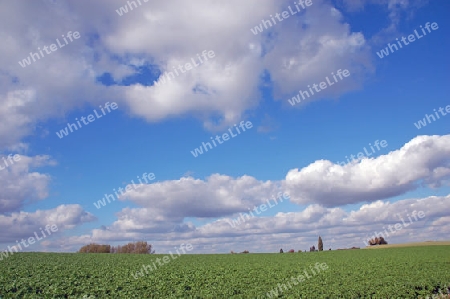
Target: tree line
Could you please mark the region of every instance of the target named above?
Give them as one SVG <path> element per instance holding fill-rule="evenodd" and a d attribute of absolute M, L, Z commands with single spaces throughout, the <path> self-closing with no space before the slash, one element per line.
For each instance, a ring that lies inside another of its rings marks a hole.
<path fill-rule="evenodd" d="M 116 246 L 96 244 L 97 243 L 91 243 L 80 248 L 79 253 L 121 253 L 144 254 L 154 254 L 155 252 L 153 249 L 151 244 L 149 244 L 145 241 L 139 241 L 135 242 L 131 242 L 125 245 L 120 245 Z"/>

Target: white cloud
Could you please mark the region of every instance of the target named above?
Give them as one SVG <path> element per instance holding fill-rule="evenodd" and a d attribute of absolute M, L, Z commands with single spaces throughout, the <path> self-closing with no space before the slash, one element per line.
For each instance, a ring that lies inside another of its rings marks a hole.
<path fill-rule="evenodd" d="M 14 242 L 23 238 L 33 237 L 35 231 L 39 235 L 41 235 L 40 231 L 41 227 L 45 229 L 45 225 L 56 225 L 58 229 L 58 233 L 72 229 L 84 223 L 92 221 L 96 219 L 91 213 L 84 211 L 81 205 L 73 204 L 71 205 L 61 205 L 53 209 L 47 210 L 38 210 L 34 212 L 24 212 L 24 211 L 12 213 L 11 215 L 0 215 L 0 227 L 2 227 L 2 233 L 0 236 L 0 243 Z"/>
<path fill-rule="evenodd" d="M 331 6 L 316 0 L 313 5 L 307 8 L 299 20 L 288 19 L 274 26 L 275 36 L 267 43 L 273 43 L 273 48 L 264 56 L 264 62 L 270 74 L 274 84 L 276 98 L 286 100 L 289 95 L 297 94 L 299 90 L 308 91 L 308 85 L 318 84 L 325 81 L 327 76 L 333 81 L 332 72 L 339 70 L 349 69 L 350 76 L 309 97 L 307 101 L 314 101 L 329 97 L 335 97 L 348 91 L 360 88 L 364 77 L 373 70 L 370 59 L 371 55 L 365 41 L 364 35 L 360 32 L 352 32 L 349 25 L 344 22 L 341 13 Z"/>
<path fill-rule="evenodd" d="M 185 217 L 218 217 L 237 212 L 242 211 L 264 202 L 273 195 L 276 196 L 281 191 L 276 183 L 270 181 L 262 182 L 250 176 L 245 176 L 234 178 L 225 175 L 213 174 L 204 180 L 196 179 L 189 177 L 185 177 L 175 180 L 160 182 L 146 185 L 142 185 L 138 188 L 125 193 L 119 200 L 129 200 L 141 207 L 154 211 L 154 216 L 162 217 L 160 221 L 164 221 L 169 217 L 181 220 Z"/>
<path fill-rule="evenodd" d="M 286 215 L 283 219 L 300 218 L 312 222 L 318 221 L 327 209 L 321 206 L 337 206 L 354 203 L 377 202 L 362 206 L 360 214 L 373 208 L 380 209 L 389 204 L 376 201 L 403 194 L 416 188 L 422 182 L 434 187 L 445 182 L 450 172 L 448 165 L 450 157 L 450 135 L 445 136 L 418 136 L 399 149 L 377 158 L 365 159 L 359 163 L 348 164 L 343 167 L 324 160 L 317 161 L 300 170 L 296 169 L 289 171 L 284 181 L 261 181 L 249 176 L 234 178 L 225 175 L 215 174 L 203 180 L 190 177 L 144 185 L 125 193 L 120 197 L 120 201 L 129 201 L 139 206 L 139 208 L 127 208 L 118 213 L 118 219 L 110 227 L 110 232 L 97 231 L 101 234 L 109 234 L 112 239 L 115 231 L 126 231 L 132 235 L 145 232 L 150 233 L 192 231 L 195 227 L 183 222 L 186 217 L 208 218 L 234 216 L 260 205 L 280 192 L 289 193 L 291 203 L 302 204 L 313 204 L 300 214 Z M 322 218 L 322 223 L 328 223 L 330 229 L 338 220 L 331 215 L 326 221 Z M 277 216 L 272 219 L 273 223 L 267 223 L 267 227 L 277 228 Z M 329 209 L 341 217 L 342 211 Z M 377 214 L 374 219 L 385 217 L 385 214 Z M 223 226 L 229 226 L 228 222 L 222 221 Z"/>
<path fill-rule="evenodd" d="M 417 136 L 398 150 L 373 158 L 367 158 L 358 163 L 348 164 L 343 167 L 324 160 L 318 161 L 300 170 L 290 170 L 284 182 L 261 181 L 249 176 L 234 178 L 223 175 L 215 174 L 203 180 L 186 177 L 180 179 L 144 185 L 125 193 L 119 200 L 133 202 L 139 208 L 125 208 L 117 214 L 118 219 L 112 225 L 92 230 L 91 234 L 71 238 L 65 246 L 77 246 L 87 241 L 106 242 L 115 242 L 145 239 L 152 240 L 155 246 L 165 248 L 188 242 L 197 245 L 197 252 L 224 252 L 224 246 L 214 246 L 210 244 L 228 244 L 230 250 L 275 251 L 280 247 L 289 248 L 308 247 L 316 243 L 318 234 L 327 240 L 327 247 L 339 247 L 362 246 L 367 238 L 384 231 L 388 226 L 399 222 L 401 217 L 407 220 L 412 211 L 424 211 L 425 218 L 388 236 L 388 241 L 396 243 L 434 239 L 442 241 L 442 236 L 448 235 L 448 228 L 439 224 L 448 222 L 447 204 L 450 196 L 432 196 L 427 198 L 401 200 L 393 203 L 379 200 L 412 190 L 422 183 L 434 187 L 447 182 L 450 172 L 450 135 L 440 136 Z M 260 216 L 252 210 L 284 190 L 289 194 L 291 203 L 310 204 L 300 212 L 279 212 L 274 216 Z M 201 226 L 186 221 L 186 217 L 195 217 L 202 219 L 221 217 L 217 220 Z M 240 225 L 231 225 L 241 212 L 249 213 L 251 209 L 256 217 L 242 221 Z M 349 211 L 333 206 L 369 202 L 358 209 Z"/>
<path fill-rule="evenodd" d="M 362 206 L 358 209 L 346 211 L 341 208 L 328 208 L 318 205 L 311 205 L 299 212 L 278 213 L 274 216 L 256 217 L 247 220 L 240 225 L 233 227 L 227 222 L 232 218 L 223 218 L 196 228 L 192 223 L 179 223 L 180 226 L 184 225 L 184 230 L 177 230 L 155 231 L 151 228 L 161 220 L 147 208 L 137 209 L 126 209 L 121 212 L 118 221 L 111 226 L 93 230 L 89 235 L 70 237 L 64 240 L 67 249 L 75 250 L 88 242 L 108 243 L 117 242 L 122 243 L 134 240 L 150 240 L 157 252 L 163 253 L 182 243 L 192 243 L 196 253 L 211 253 L 249 250 L 253 252 L 277 252 L 281 248 L 288 250 L 292 248 L 306 250 L 313 245 L 317 245 L 317 239 L 320 234 L 324 241 L 324 249 L 333 248 L 363 247 L 367 238 L 382 232 L 386 229 L 389 234 L 385 237 L 389 243 L 399 243 L 432 240 L 443 240 L 450 232 L 450 227 L 445 225 L 449 220 L 446 211 L 450 195 L 445 196 L 435 196 L 419 199 L 405 199 L 393 203 L 380 201 Z M 402 229 L 392 232 L 388 230 L 388 225 L 394 225 L 398 223 L 402 224 Z M 425 216 L 416 220 L 411 216 L 413 211 L 422 211 Z M 409 225 L 405 226 L 400 217 Z"/>
<path fill-rule="evenodd" d="M 418 136 L 407 143 L 401 148 L 386 155 L 382 155 L 376 158 L 366 158 L 357 163 L 350 163 L 343 166 L 335 164 L 327 160 L 319 160 L 300 170 L 296 169 L 290 170 L 286 176 L 284 186 L 291 196 L 291 201 L 298 204 L 317 203 L 329 206 L 337 206 L 354 203 L 369 202 L 380 199 L 384 199 L 403 194 L 416 189 L 423 184 L 430 187 L 438 187 L 447 182 L 450 176 L 450 135 L 442 136 Z"/>
<path fill-rule="evenodd" d="M 40 156 L 30 157 L 22 155 L 15 156 L 11 155 L 10 157 L 12 161 L 8 160 L 7 155 L 5 159 L 8 166 L 5 165 L 5 161 L 2 159 L 0 164 L 4 169 L 0 170 L 0 194 L 0 215 L 11 212 L 20 210 L 25 204 L 38 200 L 42 200 L 48 196 L 48 186 L 51 179 L 50 175 L 30 171 L 34 168 L 50 165 L 55 165 L 56 162 L 52 160 L 49 156 Z M 18 160 L 19 161 L 15 161 L 14 156 Z"/>
<path fill-rule="evenodd" d="M 208 130 L 224 128 L 242 118 L 259 104 L 261 77 L 265 69 L 270 72 L 278 96 L 295 93 L 305 85 L 322 80 L 327 75 L 339 68 L 349 68 L 352 76 L 333 89 L 325 90 L 321 96 L 338 95 L 361 86 L 364 75 L 370 68 L 363 34 L 352 31 L 341 17 L 339 11 L 320 1 L 315 1 L 302 16 L 292 16 L 272 28 L 277 38 L 268 39 L 262 34 L 256 36 L 249 30 L 272 14 L 283 11 L 292 3 L 288 1 L 220 1 L 202 0 L 183 2 L 162 0 L 145 3 L 119 18 L 115 10 L 126 3 L 122 1 L 68 2 L 37 1 L 31 3 L 19 0 L 7 3 L 0 17 L 9 26 L 0 28 L 0 37 L 4 42 L 0 55 L 0 117 L 5 120 L 0 128 L 0 148 L 15 147 L 23 138 L 33 133 L 37 123 L 53 119 L 63 119 L 68 112 L 86 105 L 96 106 L 107 101 L 115 101 L 129 113 L 153 122 L 181 115 L 189 115 L 198 118 Z M 214 58 L 161 86 L 104 86 L 95 81 L 97 77 L 108 71 L 116 81 L 139 72 L 134 66 L 153 65 L 163 73 L 189 61 L 204 50 L 214 50 Z M 53 43 L 69 31 L 78 31 L 82 37 L 23 68 L 17 63 L 39 48 Z M 19 15 L 34 21 L 28 26 L 11 16 Z M 206 92 L 196 92 L 199 86 Z"/>

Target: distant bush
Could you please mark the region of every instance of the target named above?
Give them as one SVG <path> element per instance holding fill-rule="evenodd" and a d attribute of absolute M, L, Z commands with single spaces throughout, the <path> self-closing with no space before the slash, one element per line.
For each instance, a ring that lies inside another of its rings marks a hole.
<path fill-rule="evenodd" d="M 368 243 L 370 246 L 377 245 L 387 245 L 388 243 L 384 238 L 380 236 L 381 237 L 375 237 L 375 238 L 368 241 Z"/>

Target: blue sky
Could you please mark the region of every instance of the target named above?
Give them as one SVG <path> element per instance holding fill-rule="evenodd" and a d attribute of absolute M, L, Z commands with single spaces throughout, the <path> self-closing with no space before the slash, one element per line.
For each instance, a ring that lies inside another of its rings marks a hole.
<path fill-rule="evenodd" d="M 185 242 L 193 244 L 195 253 L 242 251 L 260 252 L 294 248 L 303 250 L 316 243 L 321 234 L 327 247 L 361 246 L 361 238 L 399 220 L 394 214 L 422 209 L 427 217 L 387 238 L 392 243 L 441 239 L 450 221 L 448 212 L 450 163 L 450 116 L 443 116 L 418 130 L 414 124 L 441 107 L 450 107 L 448 79 L 449 62 L 448 15 L 450 4 L 443 1 L 344 1 L 315 1 L 300 14 L 293 15 L 256 36 L 250 31 L 264 19 L 294 4 L 288 1 L 269 1 L 245 4 L 197 1 L 188 6 L 159 1 L 149 2 L 120 16 L 114 11 L 127 3 L 122 1 L 100 1 L 89 6 L 65 0 L 58 5 L 43 0 L 27 6 L 24 1 L 7 4 L 0 33 L 8 39 L 3 49 L 0 91 L 0 156 L 19 154 L 23 159 L 0 172 L 0 220 L 7 229 L 0 232 L 0 249 L 30 235 L 46 224 L 58 224 L 59 233 L 28 250 L 35 251 L 73 251 L 90 242 L 116 244 L 147 239 L 159 253 Z M 48 45 L 68 31 L 79 31 L 81 38 L 23 68 L 18 63 L 39 46 Z M 290 199 L 234 228 L 228 222 L 280 192 L 289 192 Z M 375 54 L 397 38 L 410 35 L 428 22 L 438 24 L 438 29 L 381 59 Z M 350 76 L 293 106 L 287 101 L 308 86 L 323 81 L 339 70 L 349 70 Z M 241 121 L 252 123 L 253 127 L 197 157 L 190 153 L 216 135 L 221 135 Z M 215 57 L 159 86 L 153 83 L 179 63 L 187 63 L 205 50 L 214 50 Z M 108 102 L 117 102 L 118 108 L 62 138 L 55 133 Z M 106 194 L 129 184 L 144 173 L 154 173 L 154 180 L 98 209 L 93 205 Z M 385 140 L 388 145 L 359 162 L 342 166 L 336 165 L 377 141 Z M 17 11 L 24 11 L 21 21 L 9 18 Z M 29 25 L 27 14 L 38 16 Z M 198 94 L 199 85 L 207 92 Z M 99 15 L 92 21 L 93 11 Z"/>

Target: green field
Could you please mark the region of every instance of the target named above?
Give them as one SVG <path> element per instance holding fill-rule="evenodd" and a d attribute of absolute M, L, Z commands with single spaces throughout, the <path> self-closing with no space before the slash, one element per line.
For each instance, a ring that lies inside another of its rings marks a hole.
<path fill-rule="evenodd" d="M 18 253 L 0 261 L 0 298 L 6 298 L 261 298 L 269 298 L 267 293 L 276 288 L 279 283 L 287 284 L 291 277 L 300 277 L 306 270 L 310 277 L 301 282 L 291 283 L 287 289 L 283 287 L 277 298 L 425 298 L 438 290 L 450 287 L 450 246 L 432 246 L 428 247 L 390 248 L 383 250 L 347 250 L 304 253 L 262 254 L 183 255 L 136 279 L 132 277 L 146 264 L 152 264 L 155 259 L 164 255 L 91 254 L 49 253 Z M 328 268 L 312 275 L 310 265 L 314 266 L 318 262 L 327 264 Z"/>

